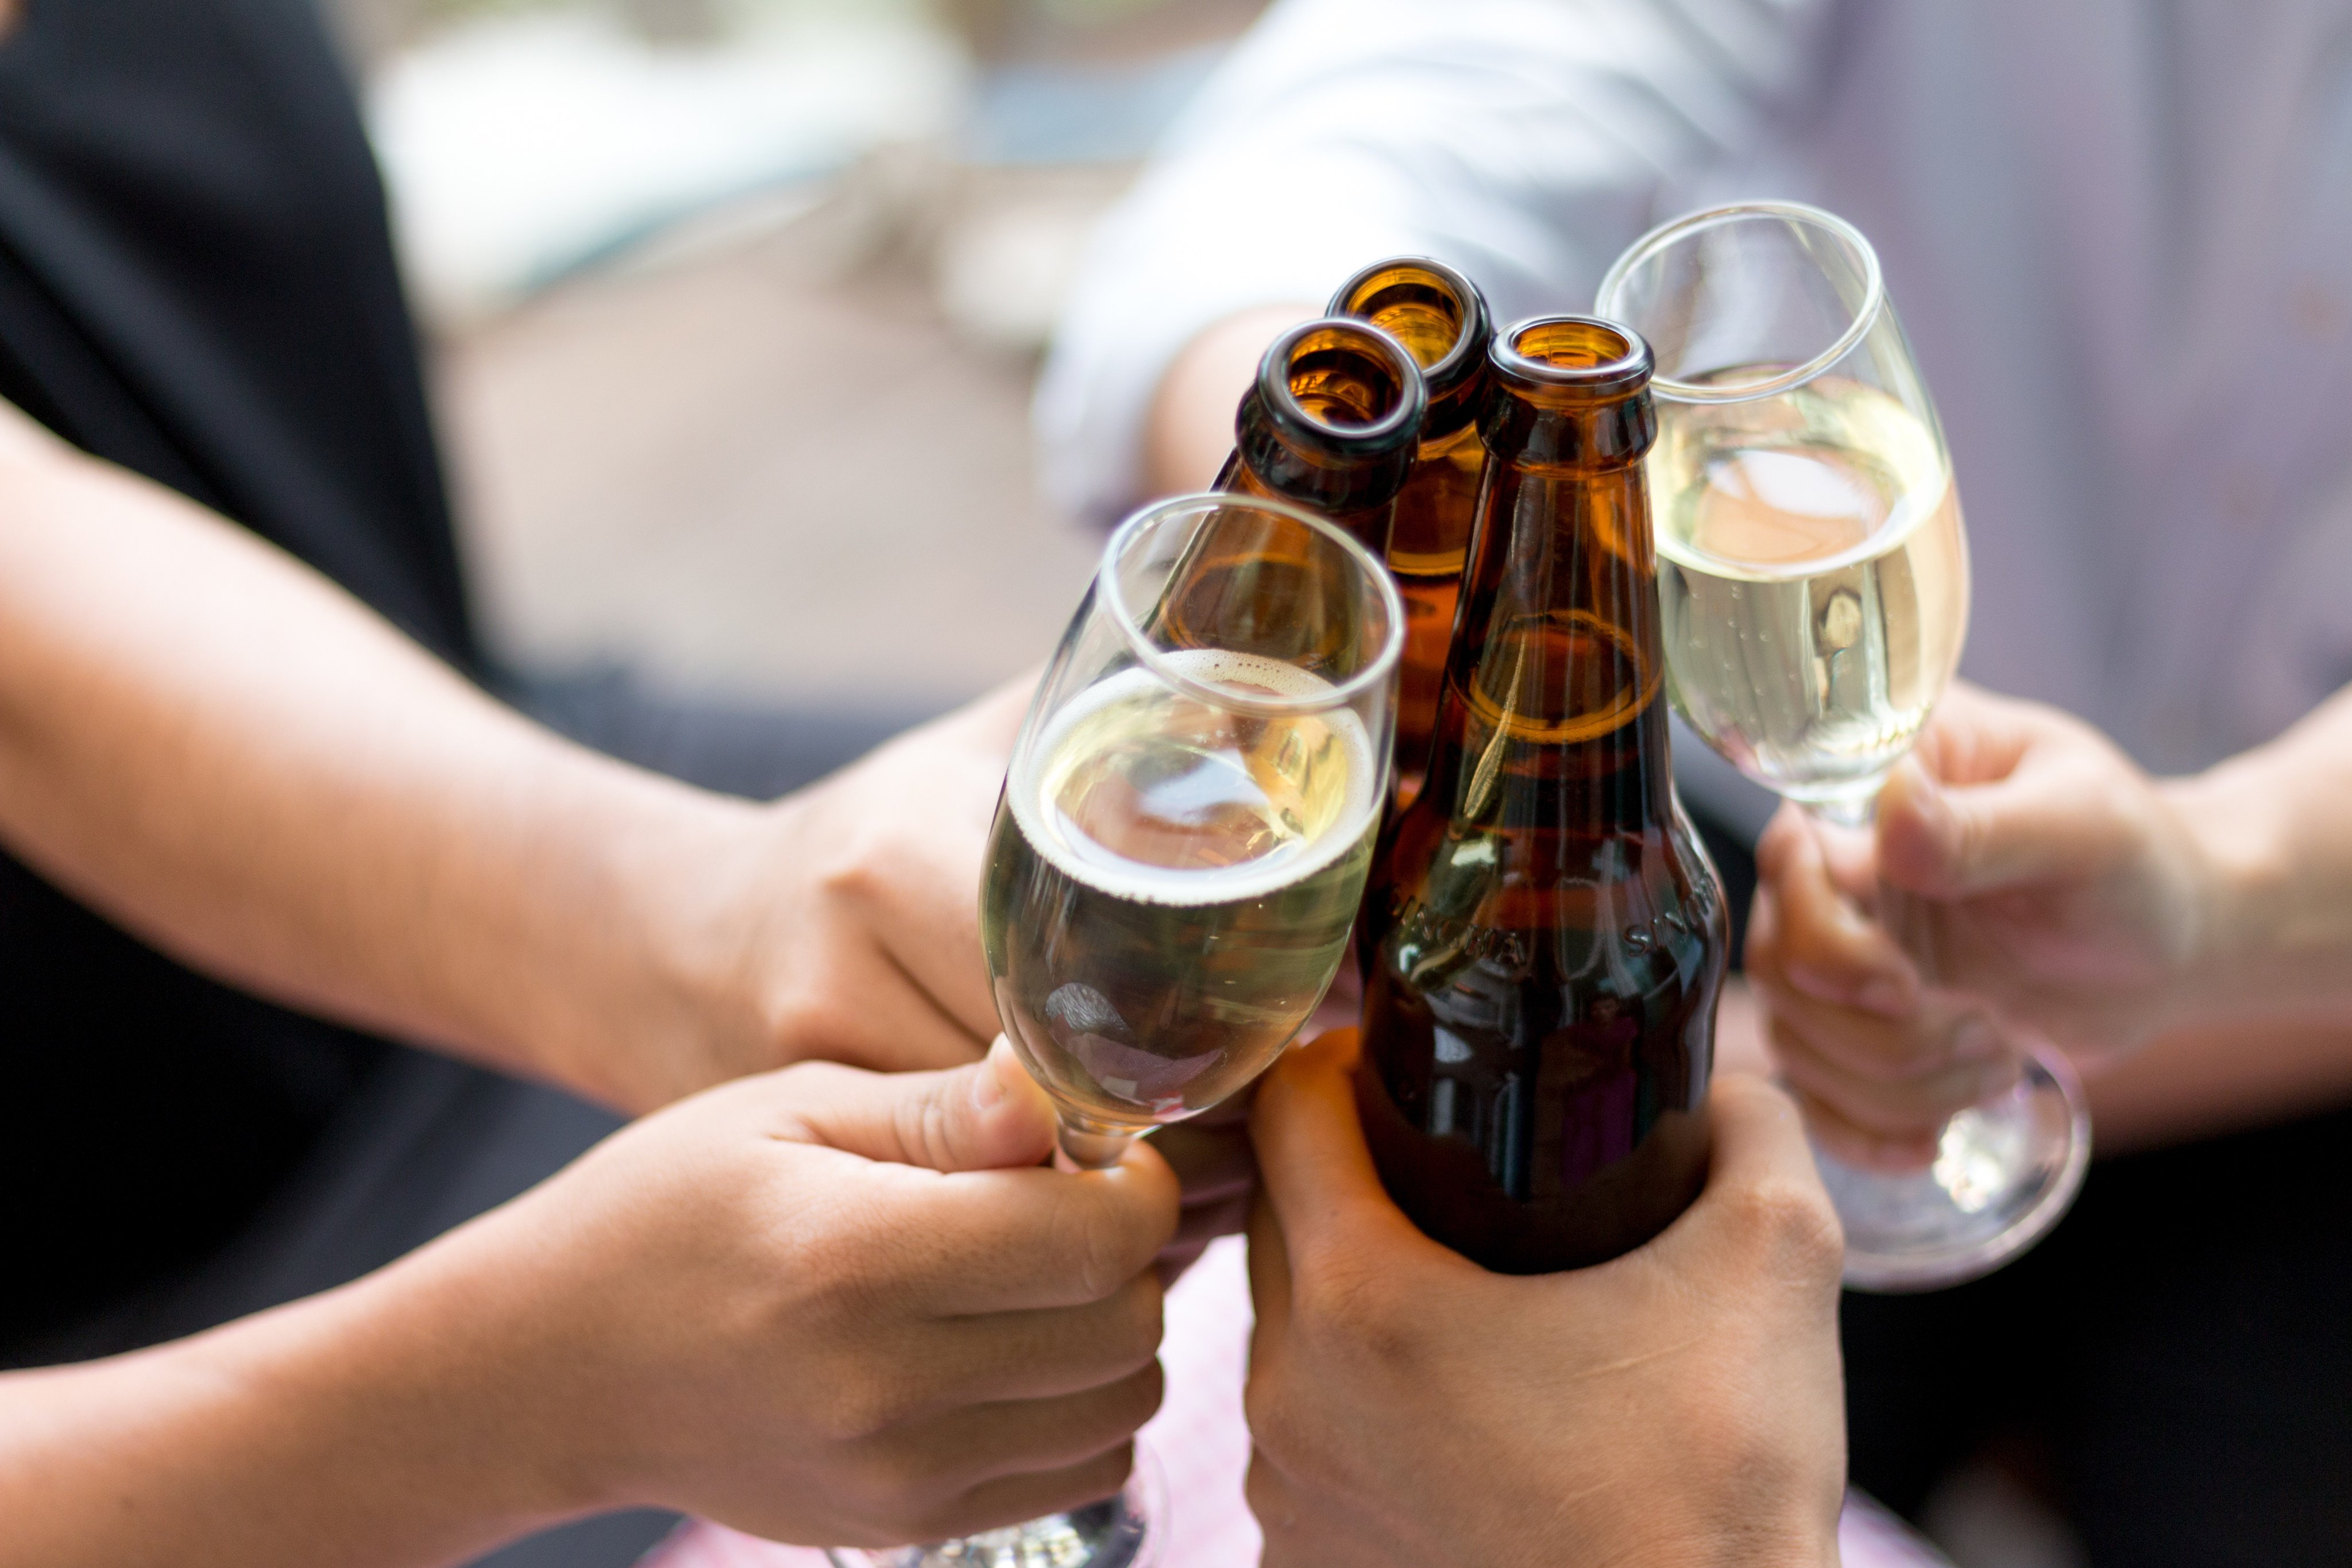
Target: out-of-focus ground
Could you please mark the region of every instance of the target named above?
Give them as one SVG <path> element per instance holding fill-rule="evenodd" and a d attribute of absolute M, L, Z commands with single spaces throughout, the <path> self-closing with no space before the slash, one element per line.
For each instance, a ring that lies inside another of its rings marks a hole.
<path fill-rule="evenodd" d="M 1259 0 L 979 0 L 931 8 L 913 0 L 344 0 L 413 287 L 433 342 L 438 411 L 486 626 L 504 653 L 540 668 L 621 661 L 668 680 L 828 709 L 869 703 L 899 713 L 950 704 L 1045 658 L 1085 586 L 1101 541 L 1059 518 L 1034 486 L 1026 407 L 1039 353 L 1087 226 L 1132 177 L 1140 153 Z"/>

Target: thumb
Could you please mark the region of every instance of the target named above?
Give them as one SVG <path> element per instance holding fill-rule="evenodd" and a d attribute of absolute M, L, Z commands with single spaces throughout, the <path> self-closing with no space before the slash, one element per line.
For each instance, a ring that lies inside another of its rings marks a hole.
<path fill-rule="evenodd" d="M 1388 1195 L 1373 1164 L 1360 1120 L 1351 1079 L 1359 1047 L 1358 1031 L 1343 1028 L 1286 1053 L 1261 1082 L 1253 1110 L 1252 1129 L 1265 1195 L 1296 1272 L 1305 1256 L 1327 1247 L 1359 1256 L 1391 1257 L 1399 1246 L 1444 1251 L 1422 1235 Z"/>
<path fill-rule="evenodd" d="M 1833 1294 L 1843 1252 L 1839 1220 L 1820 1175 L 1797 1107 L 1785 1092 L 1760 1078 L 1728 1076 L 1714 1079 L 1706 1104 L 1712 1143 L 1707 1179 L 1700 1198 L 1654 1245 L 1662 1257 L 1675 1258 L 1698 1279 L 1723 1280 L 1741 1263 L 1756 1268 L 1758 1277 L 1805 1282 Z"/>
<path fill-rule="evenodd" d="M 2085 842 L 2086 812 L 2100 804 L 2082 798 L 2083 781 L 2067 770 L 2039 766 L 2030 754 L 2013 773 L 1995 782 L 1964 785 L 1939 784 L 1916 760 L 1906 760 L 1895 770 L 1879 799 L 1877 833 L 1880 871 L 1890 886 L 1934 900 L 1965 899 L 2065 874 Z"/>
<path fill-rule="evenodd" d="M 791 1095 L 789 1136 L 874 1160 L 950 1172 L 1034 1166 L 1053 1152 L 1056 1119 L 1050 1100 L 1021 1064 L 1007 1040 L 1000 1035 L 983 1061 L 949 1070 L 886 1074 L 827 1064 L 809 1064 L 776 1076 Z"/>

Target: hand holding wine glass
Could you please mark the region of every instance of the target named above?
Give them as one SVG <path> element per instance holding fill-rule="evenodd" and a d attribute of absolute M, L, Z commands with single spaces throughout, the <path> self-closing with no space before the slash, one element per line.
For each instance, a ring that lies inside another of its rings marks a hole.
<path fill-rule="evenodd" d="M 1988 694 L 1963 683 L 1955 687 L 1923 735 L 1915 760 L 1890 777 L 1871 834 L 1817 834 L 1793 812 L 1775 819 L 1759 847 L 1760 886 L 1748 935 L 1748 973 L 1770 1002 L 1777 1055 L 1790 1083 L 1805 1095 L 1818 1134 L 1843 1156 L 1873 1164 L 1924 1164 L 1942 1120 L 2003 1084 L 2037 1036 L 2081 1055 L 2127 1049 L 2194 1011 L 2213 937 L 2215 857 L 2187 784 L 2152 780 L 2093 728 L 2056 710 Z M 1901 942 L 1870 915 L 1889 891 L 1902 900 Z"/>

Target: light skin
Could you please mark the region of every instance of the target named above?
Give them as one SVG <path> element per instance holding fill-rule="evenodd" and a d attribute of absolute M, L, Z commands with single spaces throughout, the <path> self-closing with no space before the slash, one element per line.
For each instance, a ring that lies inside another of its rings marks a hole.
<path fill-rule="evenodd" d="M 1247 1486 L 1270 1568 L 1546 1568 L 1560 1563 L 1630 1568 L 1834 1564 L 1845 1466 L 1836 1320 L 1843 1244 L 1791 1102 L 1761 1079 L 1719 1076 L 1708 1105 L 1715 1146 L 1706 1186 L 1696 1205 L 1650 1245 L 1600 1267 L 1535 1278 L 1492 1275 L 1422 1235 L 1385 1194 L 1362 1139 L 1349 1078 L 1357 1041 L 1346 1031 L 1289 1054 L 1262 1083 L 1253 1116 L 1265 1191 L 1250 1226 L 1250 1266 L 1257 1312 L 1246 1401 L 1255 1449 Z"/>
<path fill-rule="evenodd" d="M 643 1111 L 730 1077 L 813 1056 L 887 1069 L 971 1061 L 995 1031 L 971 900 L 938 898 L 940 885 L 973 886 L 997 782 L 1025 694 L 1016 688 L 905 739 L 824 785 L 766 806 L 707 794 L 587 752 L 491 701 L 328 582 L 272 547 L 160 487 L 78 455 L 0 404 L 0 838 L 44 874 L 169 952 L 273 997 Z"/>
<path fill-rule="evenodd" d="M 1218 321 L 1193 338 L 1171 363 L 1155 394 L 1144 429 L 1142 478 L 1148 495 L 1166 495 L 1207 489 L 1234 447 L 1235 411 L 1268 345 L 1284 329 L 1323 313 L 1312 303 L 1294 302 L 1255 308 Z"/>
<path fill-rule="evenodd" d="M 2352 1100 L 2352 823 L 2341 807 L 2352 784 L 2352 693 L 2333 698 L 2277 740 L 2189 778 L 2152 779 L 2091 728 L 2060 711 L 1961 686 L 1940 707 L 1916 756 L 1891 779 L 1870 835 L 1822 834 L 1791 812 L 1776 818 L 1764 837 L 1747 965 L 1769 1010 L 1775 1054 L 1827 1135 L 1849 1154 L 1895 1167 L 1924 1160 L 1941 1118 L 2006 1079 L 2025 1044 L 2039 1036 L 2085 1059 L 2095 1124 L 2104 1148 L 2134 1148 L 2254 1125 Z M 1884 908 L 1901 941 L 1870 915 Z"/>
<path fill-rule="evenodd" d="M 976 931 L 975 893 L 992 807 L 1026 690 L 1015 686 L 786 801 L 763 805 L 707 795 L 587 752 L 499 708 L 301 563 L 172 493 L 74 453 L 0 404 L 0 841 L 58 883 L 179 958 L 274 997 L 643 1111 L 795 1061 L 645 1121 L 535 1193 L 350 1288 L 140 1354 L 0 1379 L 0 1564 L 443 1562 L 547 1521 L 611 1505 L 658 1501 L 795 1539 L 878 1544 L 999 1523 L 1104 1494 L 1124 1471 L 1124 1440 L 1156 1401 L 1157 1279 L 1231 1214 L 1248 1161 L 1234 1134 L 1167 1143 L 1199 1189 L 1179 1239 L 1177 1179 L 1155 1147 L 1097 1179 L 1032 1170 L 1052 1143 L 1046 1102 L 1007 1056 L 958 1079 L 877 1079 L 815 1058 L 895 1070 L 971 1064 L 994 1024 Z"/>
<path fill-rule="evenodd" d="M 712 1089 L 629 1127 L 539 1188 L 353 1285 L 157 1349 L 75 1366 L 0 1374 L 0 1564 L 11 1568 L 187 1568 L 299 1562 L 313 1568 L 403 1568 L 457 1560 L 565 1517 L 632 1504 L 676 1507 L 787 1542 L 879 1546 L 1004 1524 L 1114 1491 L 1130 1463 L 1129 1437 L 1160 1400 L 1160 1288 L 1148 1264 L 1175 1225 L 1177 1184 L 1157 1155 L 1139 1147 L 1114 1171 L 1070 1175 L 1040 1167 L 1053 1127 L 1045 1100 L 1002 1047 L 990 1061 L 947 1072 L 883 1076 L 812 1063 Z"/>
<path fill-rule="evenodd" d="M 77 453 L 0 403 L 0 842 L 59 884 L 177 958 L 276 999 L 642 1112 L 732 1077 L 812 1058 L 890 1070 L 950 1066 L 977 1059 L 998 1027 L 977 933 L 977 888 L 996 795 L 1032 681 L 1025 678 L 784 800 L 762 805 L 718 796 L 614 762 L 557 737 L 481 694 L 315 572 L 172 492 Z M 1237 1125 L 1166 1138 L 1190 1194 L 1178 1265 L 1238 1220 L 1248 1155 Z"/>

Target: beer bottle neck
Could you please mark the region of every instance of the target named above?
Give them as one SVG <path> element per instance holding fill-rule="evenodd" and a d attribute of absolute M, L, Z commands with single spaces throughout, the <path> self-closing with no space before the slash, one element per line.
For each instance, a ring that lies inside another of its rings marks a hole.
<path fill-rule="evenodd" d="M 1426 384 L 1428 410 L 1423 423 L 1421 457 L 1426 460 L 1454 445 L 1477 418 L 1493 330 L 1490 313 L 1482 293 L 1466 277 L 1444 264 L 1426 258 L 1401 257 L 1376 263 L 1353 276 L 1333 295 L 1328 315 L 1367 320 L 1398 340 L 1416 360 Z"/>
<path fill-rule="evenodd" d="M 1664 826 L 1673 812 L 1652 519 L 1642 459 L 1654 438 L 1646 347 L 1606 324 L 1564 318 L 1524 325 L 1498 343 L 1479 426 L 1489 453 L 1465 583 L 1459 634 L 1449 662 L 1437 761 L 1423 798 L 1462 821 L 1517 817 L 1522 825 L 1606 833 Z"/>
<path fill-rule="evenodd" d="M 1428 397 L 1413 358 L 1391 338 L 1361 321 L 1331 319 L 1311 322 L 1285 333 L 1270 347 L 1236 415 L 1236 447 L 1218 482 L 1218 488 L 1277 497 L 1308 507 L 1339 522 L 1377 554 L 1385 550 L 1391 509 L 1417 453 Z"/>

